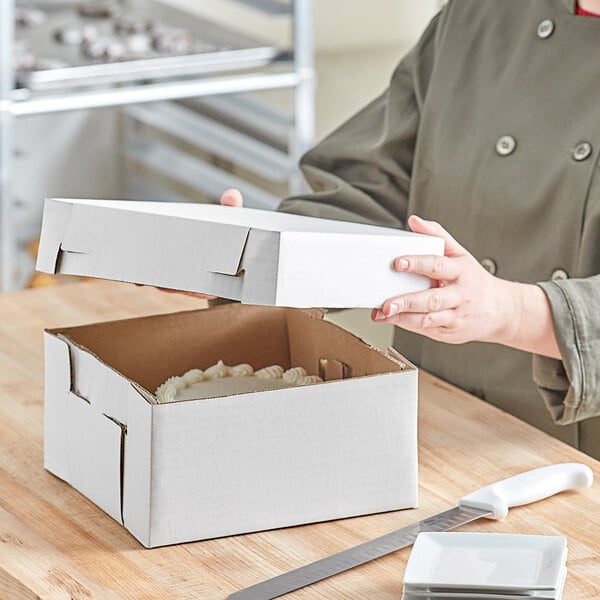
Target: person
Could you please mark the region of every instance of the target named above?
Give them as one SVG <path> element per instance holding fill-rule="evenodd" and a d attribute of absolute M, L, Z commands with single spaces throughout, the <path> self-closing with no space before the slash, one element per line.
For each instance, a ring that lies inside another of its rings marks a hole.
<path fill-rule="evenodd" d="M 597 49 L 600 43 L 600 0 L 465 0 L 450 0 L 425 30 L 419 42 L 398 65 L 385 92 L 302 157 L 301 168 L 313 192 L 283 200 L 279 211 L 402 228 L 445 238 L 445 257 L 397 257 L 395 269 L 427 275 L 433 282 L 429 291 L 393 297 L 372 312 L 374 321 L 396 324 L 395 347 L 421 368 L 468 391 L 600 459 L 600 207 L 600 112 L 598 108 Z M 222 204 L 240 205 L 240 192 L 229 190 L 223 194 Z"/>

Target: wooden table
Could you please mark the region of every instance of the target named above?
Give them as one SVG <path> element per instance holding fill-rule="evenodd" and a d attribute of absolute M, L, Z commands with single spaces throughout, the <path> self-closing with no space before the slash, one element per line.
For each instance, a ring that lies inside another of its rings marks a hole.
<path fill-rule="evenodd" d="M 577 460 L 592 467 L 597 481 L 591 489 L 563 494 L 527 507 L 513 509 L 505 522 L 482 520 L 462 528 L 471 531 L 565 535 L 569 541 L 568 576 L 563 598 L 570 600 L 600 599 L 600 463 L 496 409 L 423 373 L 420 386 L 420 508 L 352 519 L 149 550 L 143 548 L 129 533 L 75 490 L 43 469 L 43 328 L 197 308 L 204 301 L 151 289 L 109 282 L 90 282 L 0 296 L 0 599 L 56 598 L 221 599 L 239 589 L 447 509 L 467 492 L 519 472 L 552 463 Z M 403 571 L 411 549 L 406 549 L 295 593 L 288 598 L 397 600 L 401 599 Z"/>

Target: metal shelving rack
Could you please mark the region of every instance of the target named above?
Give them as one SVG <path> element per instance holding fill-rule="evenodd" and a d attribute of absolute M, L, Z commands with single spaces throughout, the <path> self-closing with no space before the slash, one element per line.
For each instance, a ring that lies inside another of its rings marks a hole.
<path fill-rule="evenodd" d="M 186 138 L 200 135 L 208 150 L 225 140 L 229 142 L 224 150 L 225 158 L 234 161 L 237 155 L 245 167 L 255 170 L 268 169 L 267 177 L 276 181 L 287 180 L 291 193 L 303 188 L 302 178 L 294 167 L 300 155 L 313 144 L 314 136 L 314 74 L 312 28 L 312 0 L 236 0 L 271 15 L 287 15 L 292 21 L 292 49 L 282 57 L 252 64 L 228 73 L 226 68 L 207 69 L 197 77 L 153 78 L 153 69 L 149 68 L 139 80 L 124 81 L 117 62 L 114 72 L 122 76 L 111 82 L 110 77 L 86 82 L 63 82 L 39 90 L 16 87 L 12 55 L 15 37 L 15 0 L 1 0 L 0 5 L 0 291 L 11 291 L 19 287 L 16 258 L 18 253 L 14 207 L 15 192 L 14 183 L 15 121 L 22 116 L 107 107 L 124 107 L 126 118 Z M 232 188 L 238 181 L 214 167 L 178 154 L 174 148 L 148 141 L 140 143 L 139 136 L 135 135 L 124 152 L 129 158 L 159 169 L 167 152 L 183 178 L 188 167 L 210 184 L 202 191 L 216 193 L 217 186 L 227 182 Z M 291 119 L 252 100 L 246 99 L 240 93 L 289 88 L 293 95 L 293 108 Z M 239 133 L 228 124 L 227 116 L 242 120 L 245 112 L 255 128 L 267 135 L 271 126 L 280 142 L 285 137 L 286 149 L 282 150 L 246 133 Z M 274 209 L 275 199 L 251 184 L 246 184 L 245 192 L 250 205 Z M 184 101 L 224 113 L 225 124 L 197 113 L 177 101 Z"/>

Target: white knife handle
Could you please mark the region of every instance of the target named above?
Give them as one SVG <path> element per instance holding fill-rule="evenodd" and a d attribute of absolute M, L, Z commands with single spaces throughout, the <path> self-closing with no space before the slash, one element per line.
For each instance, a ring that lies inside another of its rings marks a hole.
<path fill-rule="evenodd" d="M 459 501 L 459 505 L 491 511 L 490 519 L 502 519 L 507 516 L 509 508 L 528 504 L 546 498 L 563 491 L 591 486 L 593 479 L 592 471 L 588 466 L 578 463 L 564 463 L 542 467 L 520 474 L 490 485 L 465 496 Z"/>

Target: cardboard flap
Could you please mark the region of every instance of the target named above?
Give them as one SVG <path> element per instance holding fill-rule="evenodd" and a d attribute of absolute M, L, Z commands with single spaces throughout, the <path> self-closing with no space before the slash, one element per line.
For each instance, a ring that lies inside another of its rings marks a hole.
<path fill-rule="evenodd" d="M 220 243 L 222 246 L 219 252 L 210 257 L 210 261 L 207 269 L 209 272 L 233 276 L 238 276 L 242 275 L 241 268 L 242 259 L 250 231 L 250 228 L 240 227 L 227 227 L 222 233 Z"/>
<path fill-rule="evenodd" d="M 117 422 L 101 413 L 88 400 L 71 391 L 72 375 L 72 364 L 69 344 L 63 336 L 45 331 L 45 361 L 44 467 L 57 476 L 68 482 L 87 496 L 117 521 L 122 522 L 121 511 L 121 463 L 124 432 Z"/>
<path fill-rule="evenodd" d="M 116 236 L 127 236 L 127 227 L 114 228 L 114 214 L 108 215 L 93 205 L 75 204 L 72 208 L 70 217 L 66 225 L 60 249 L 65 252 L 87 254 L 105 251 L 105 240 L 98 238 L 90 228 L 90 222 L 95 222 L 99 225 L 95 230 L 105 232 L 111 228 Z M 210 244 L 215 246 L 219 250 L 209 254 L 203 252 L 203 261 L 206 271 L 216 273 L 235 276 L 239 273 L 241 261 L 247 240 L 250 228 L 225 224 L 216 224 L 213 231 L 207 232 L 201 223 L 197 223 L 198 238 L 210 237 Z M 124 212 L 120 219 L 124 225 L 131 220 L 130 226 L 136 225 L 132 222 L 140 217 L 134 212 Z M 142 216 L 141 219 L 146 221 L 145 232 L 150 235 L 154 228 L 156 218 Z M 90 221 L 90 211 L 95 211 L 94 218 Z M 108 218 L 112 223 L 103 223 Z M 195 248 L 189 248 L 193 252 Z M 202 241 L 198 239 L 199 245 Z"/>
<path fill-rule="evenodd" d="M 134 382 L 131 382 L 131 386 L 135 391 L 139 395 L 143 398 L 150 404 L 156 404 L 157 402 L 156 397 L 153 395 L 140 385 Z"/>
<path fill-rule="evenodd" d="M 63 239 L 69 222 L 72 205 L 66 202 L 62 202 L 52 199 L 46 199 L 44 205 L 43 218 L 43 222 L 36 265 L 36 269 L 41 272 L 52 273 L 56 273 L 57 260 Z"/>
<path fill-rule="evenodd" d="M 68 460 L 69 482 L 117 521 L 122 523 L 121 506 L 121 489 L 122 455 L 124 443 L 124 434 L 120 425 L 105 415 L 97 412 L 88 402 L 74 394 L 69 392 L 66 428 L 69 453 Z"/>
<path fill-rule="evenodd" d="M 94 256 L 101 260 L 101 255 L 112 256 L 112 260 L 121 260 L 133 255 L 146 256 L 151 268 L 149 273 L 154 272 L 157 256 L 173 256 L 172 264 L 165 266 L 169 269 L 180 259 L 185 258 L 206 272 L 234 276 L 238 276 L 250 228 L 243 226 L 227 224 L 211 224 L 178 218 L 98 207 L 92 204 L 74 204 L 65 227 L 60 248 L 63 252 Z M 179 228 L 179 238 L 175 243 L 164 234 L 167 229 L 165 222 L 174 219 L 180 221 Z M 105 232 L 111 232 L 109 240 Z M 140 268 L 139 273 L 144 273 L 145 269 Z M 137 278 L 131 277 L 132 282 Z"/>
<path fill-rule="evenodd" d="M 61 251 L 84 253 L 90 253 L 94 245 L 94 238 L 86 227 L 81 226 L 82 213 L 85 214 L 85 207 L 78 205 L 73 205 L 71 212 L 72 217 L 68 222 L 64 234 L 61 246 Z"/>
<path fill-rule="evenodd" d="M 67 419 L 67 397 L 70 389 L 71 377 L 71 368 L 69 348 L 66 342 L 47 330 L 44 334 L 45 358 L 45 388 L 44 411 L 44 467 L 62 479 L 69 480 L 68 463 L 69 452 L 66 438 L 64 434 L 64 425 Z"/>

